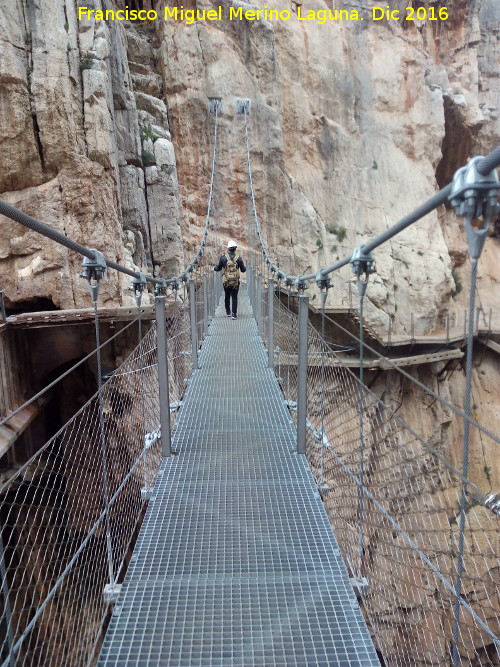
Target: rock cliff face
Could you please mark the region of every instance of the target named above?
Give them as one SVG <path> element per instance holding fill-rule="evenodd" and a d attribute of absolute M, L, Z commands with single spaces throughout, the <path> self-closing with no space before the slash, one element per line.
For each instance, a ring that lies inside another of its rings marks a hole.
<path fill-rule="evenodd" d="M 0 197 L 87 246 L 105 250 L 107 256 L 123 264 L 168 276 L 179 270 L 199 240 L 206 213 L 214 117 L 208 113 L 208 97 L 222 97 L 213 220 L 222 243 L 227 235 L 241 239 L 242 254 L 248 253 L 247 222 L 252 219 L 246 163 L 244 117 L 235 113 L 235 98 L 250 98 L 249 130 L 256 203 L 265 239 L 282 266 L 293 273 L 305 273 L 329 265 L 415 208 L 446 183 L 469 156 L 490 152 L 500 135 L 500 5 L 497 0 L 455 0 L 444 21 L 371 21 L 372 0 L 309 0 L 307 5 L 268 0 L 266 8 L 290 10 L 290 20 L 222 21 L 128 23 L 77 19 L 77 3 L 70 0 L 2 0 L 0 11 Z M 410 332 L 412 316 L 416 335 L 441 329 L 447 311 L 461 324 L 467 301 L 470 266 L 463 222 L 443 207 L 376 251 L 377 274 L 368 287 L 367 320 L 376 332 Z M 12 307 L 44 297 L 59 308 L 86 307 L 90 301 L 86 284 L 78 278 L 80 258 L 5 219 L 0 220 L 0 285 Z M 500 253 L 498 224 L 486 244 L 480 263 L 478 293 L 481 322 L 500 327 L 498 300 Z M 473 382 L 476 417 L 495 433 L 499 433 L 497 359 L 487 352 Z M 484 492 L 499 490 L 500 474 L 496 451 L 481 451 L 480 442 L 471 465 L 471 476 Z M 101 289 L 102 305 L 127 305 L 128 279 L 110 271 Z M 298 21 L 298 10 L 356 10 L 364 20 Z M 142 0 L 88 0 L 87 6 L 100 9 L 161 7 Z M 348 270 L 335 277 L 328 303 L 333 306 L 347 303 Z M 450 432 L 445 447 L 454 462 L 460 461 L 460 437 Z M 462 383 L 442 381 L 443 393 L 463 403 Z M 390 5 L 404 16 L 406 6 L 434 8 L 437 3 L 396 0 Z M 252 7 L 237 0 L 221 0 L 222 9 Z M 214 8 L 208 0 L 184 3 L 184 8 Z"/>
<path fill-rule="evenodd" d="M 373 21 L 365 3 L 313 2 L 307 10 L 357 10 L 360 20 L 298 21 L 299 3 L 290 3 L 290 20 L 202 21 L 189 25 L 179 20 L 132 23 L 78 20 L 75 3 L 62 0 L 27 3 L 21 0 L 5 0 L 0 11 L 0 38 L 3 56 L 0 64 L 2 169 L 0 191 L 5 199 L 88 245 L 101 247 L 105 237 L 107 254 L 124 263 L 170 274 L 184 262 L 184 252 L 196 245 L 204 219 L 210 168 L 213 118 L 207 112 L 207 96 L 223 97 L 214 216 L 220 232 L 241 237 L 242 222 L 249 217 L 243 118 L 235 114 L 235 97 L 251 98 L 250 137 L 257 207 L 267 242 L 289 271 L 304 272 L 328 265 L 414 208 L 445 183 L 469 155 L 489 151 L 500 131 L 498 70 L 500 14 L 496 1 L 456 2 L 444 21 Z M 417 334 L 442 326 L 442 314 L 450 309 L 462 317 L 465 294 L 452 299 L 458 281 L 467 284 L 467 255 L 462 223 L 449 211 L 432 214 L 377 252 L 378 277 L 369 290 L 368 319 L 382 332 L 392 318 L 396 330 L 409 332 L 411 312 Z M 77 258 L 4 220 L 0 233 L 0 259 L 7 297 L 14 302 L 44 296 L 60 307 L 88 304 L 86 288 L 77 277 Z M 480 303 L 487 318 L 497 280 L 498 243 L 488 242 L 480 276 Z M 123 280 L 109 273 L 103 302 L 122 302 Z M 332 306 L 346 300 L 347 271 L 329 297 Z M 108 0 L 87 3 L 100 10 L 117 8 Z M 240 4 L 221 3 L 225 17 Z M 392 3 L 404 18 L 406 2 Z M 283 10 L 281 2 L 274 0 L 265 7 Z M 126 6 L 148 7 L 152 4 L 132 2 Z M 196 4 L 197 9 L 213 7 L 207 2 Z"/>

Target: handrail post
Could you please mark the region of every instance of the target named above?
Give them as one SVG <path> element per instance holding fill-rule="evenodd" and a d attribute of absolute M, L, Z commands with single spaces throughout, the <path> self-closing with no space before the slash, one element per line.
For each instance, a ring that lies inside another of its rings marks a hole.
<path fill-rule="evenodd" d="M 253 311 L 253 308 L 253 275 L 253 267 L 249 265 L 248 270 L 248 276 L 247 280 L 248 290 L 248 295 L 250 303 L 250 305 Z"/>
<path fill-rule="evenodd" d="M 274 368 L 274 279 L 269 276 L 268 285 L 268 367 L 272 369 Z"/>
<path fill-rule="evenodd" d="M 263 338 L 262 315 L 262 290 L 261 275 L 259 271 L 256 271 L 256 299 L 255 297 L 256 305 L 256 317 L 259 335 Z"/>
<path fill-rule="evenodd" d="M 214 291 L 213 284 L 214 271 L 213 270 L 208 273 L 208 313 L 207 326 L 211 322 L 212 318 L 212 303 L 213 295 Z"/>
<path fill-rule="evenodd" d="M 305 295 L 299 295 L 298 300 L 298 354 L 297 377 L 297 454 L 306 454 L 306 427 L 307 405 L 307 352 L 308 342 L 307 338 L 308 334 L 308 309 L 309 297 Z"/>
<path fill-rule="evenodd" d="M 206 272 L 203 276 L 203 337 L 206 337 L 208 329 L 208 294 L 207 277 Z"/>
<path fill-rule="evenodd" d="M 197 333 L 196 310 L 196 293 L 195 288 L 194 279 L 192 276 L 189 280 L 189 290 L 190 312 L 191 338 L 192 362 L 192 369 L 193 371 L 198 369 L 198 348 Z"/>
<path fill-rule="evenodd" d="M 155 296 L 155 306 L 157 345 L 158 363 L 159 394 L 160 412 L 160 419 L 162 450 L 162 457 L 170 457 L 172 453 L 171 444 L 170 419 L 169 385 L 168 370 L 167 340 L 166 325 L 166 313 L 165 309 L 166 297 L 162 295 Z"/>

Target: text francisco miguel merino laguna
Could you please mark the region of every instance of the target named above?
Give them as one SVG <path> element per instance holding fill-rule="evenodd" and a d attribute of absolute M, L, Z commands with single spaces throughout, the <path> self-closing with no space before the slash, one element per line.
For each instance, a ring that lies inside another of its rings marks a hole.
<path fill-rule="evenodd" d="M 229 12 L 225 14 L 222 6 L 208 10 L 185 9 L 182 5 L 178 7 L 164 7 L 163 15 L 155 10 L 132 10 L 127 7 L 123 10 L 97 10 L 82 6 L 78 7 L 78 20 L 112 21 L 154 21 L 159 19 L 181 21 L 188 25 L 200 21 L 221 21 L 225 19 L 240 21 L 244 20 L 251 21 L 287 21 L 293 18 L 302 21 L 314 21 L 320 24 L 324 24 L 328 21 L 362 21 L 366 19 L 356 10 L 307 10 L 298 4 L 296 13 L 289 10 L 275 10 L 266 6 L 262 9 L 245 9 L 241 7 L 229 7 Z M 403 10 L 394 10 L 389 5 L 373 6 L 366 15 L 367 20 L 378 21 L 446 21 L 449 16 L 447 7 L 407 7 Z"/>

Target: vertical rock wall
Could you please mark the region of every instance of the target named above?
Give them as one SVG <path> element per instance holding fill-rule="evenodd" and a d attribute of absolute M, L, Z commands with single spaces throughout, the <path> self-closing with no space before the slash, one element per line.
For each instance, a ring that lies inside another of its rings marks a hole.
<path fill-rule="evenodd" d="M 213 122 L 207 111 L 207 96 L 223 97 L 214 218 L 221 233 L 239 236 L 250 214 L 242 116 L 235 115 L 235 98 L 251 98 L 250 136 L 258 212 L 269 246 L 290 271 L 305 272 L 329 264 L 403 216 L 445 184 L 469 155 L 490 151 L 500 130 L 498 69 L 500 17 L 496 0 L 454 3 L 446 21 L 371 21 L 368 7 L 359 2 L 348 3 L 365 21 L 297 21 L 297 4 L 290 3 L 291 20 L 186 22 L 160 19 L 149 24 L 77 20 L 77 4 L 68 0 L 5 0 L 0 11 L 1 161 L 0 192 L 4 198 L 85 244 L 102 248 L 119 262 L 171 275 L 199 238 L 206 210 Z M 378 277 L 369 288 L 368 319 L 377 330 L 385 331 L 391 318 L 397 331 L 408 331 L 413 312 L 417 334 L 441 327 L 443 313 L 451 308 L 460 317 L 466 304 L 457 293 L 457 281 L 467 284 L 466 249 L 462 223 L 449 211 L 432 214 L 377 252 Z M 45 295 L 61 308 L 88 303 L 84 285 L 76 278 L 80 259 L 4 220 L 0 232 L 0 259 L 7 296 L 13 301 Z M 486 318 L 496 283 L 497 241 L 487 244 L 480 279 L 480 300 Z M 122 303 L 124 280 L 110 273 L 103 295 L 104 302 Z M 334 305 L 346 300 L 347 270 L 328 299 Z M 301 10 L 344 9 L 347 3 L 317 0 Z M 90 3 L 98 10 L 116 8 L 110 0 Z M 225 17 L 239 3 L 222 1 Z M 283 10 L 282 3 L 275 0 L 265 6 Z M 139 3 L 142 8 L 154 4 L 161 14 L 162 3 Z M 405 1 L 392 3 L 404 15 Z M 213 7 L 208 1 L 195 5 L 199 9 Z"/>
<path fill-rule="evenodd" d="M 3 56 L 0 60 L 0 145 L 2 150 L 0 188 L 2 198 L 79 242 L 104 251 L 108 257 L 127 266 L 164 274 L 175 273 L 183 258 L 174 149 L 170 137 L 161 78 L 155 71 L 154 32 L 125 31 L 117 22 L 78 22 L 76 3 L 60 0 L 27 2 L 8 0 L 0 6 L 0 43 Z M 85 284 L 78 277 L 82 259 L 14 223 L 4 220 L 0 228 L 0 265 L 3 277 L 2 284 L 10 303 L 47 297 L 59 308 L 84 307 L 90 302 Z M 101 291 L 101 303 L 119 305 L 129 299 L 124 294 L 129 279 L 110 271 Z M 97 9 L 113 7 L 107 2 L 94 4 Z"/>

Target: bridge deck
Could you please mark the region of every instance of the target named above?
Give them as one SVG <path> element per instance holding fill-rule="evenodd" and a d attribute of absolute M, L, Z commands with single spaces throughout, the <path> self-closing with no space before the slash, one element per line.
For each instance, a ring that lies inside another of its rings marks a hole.
<path fill-rule="evenodd" d="M 335 665 L 380 665 L 349 580 L 348 575 L 304 456 L 295 455 L 295 431 L 273 374 L 266 366 L 266 355 L 246 298 L 242 295 L 238 321 L 228 319 L 220 305 L 200 354 L 200 369 L 193 374 L 173 435 L 173 448 L 179 454 L 164 461 L 97 664 L 101 666 L 180 666 Z"/>

